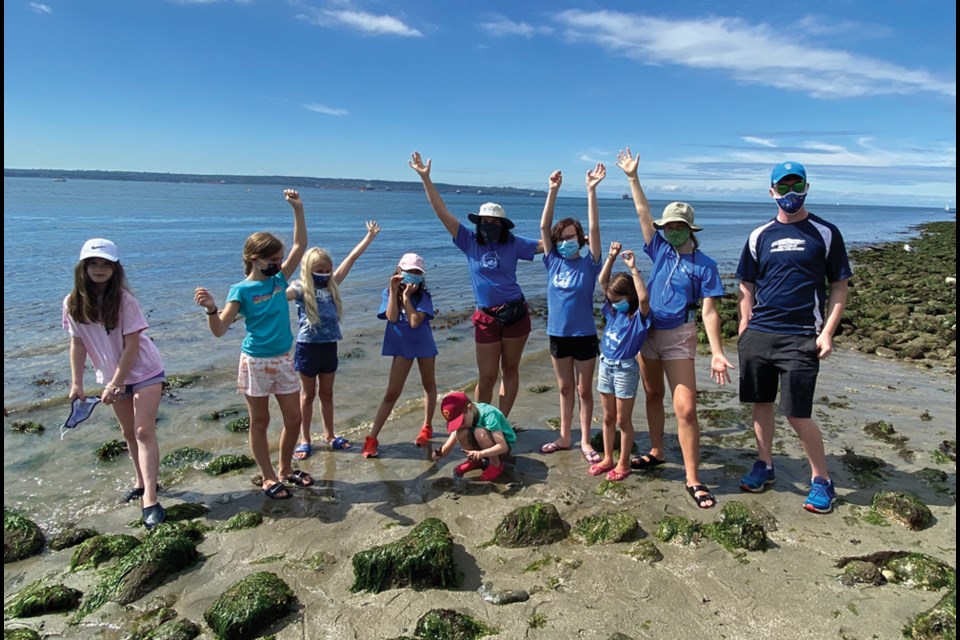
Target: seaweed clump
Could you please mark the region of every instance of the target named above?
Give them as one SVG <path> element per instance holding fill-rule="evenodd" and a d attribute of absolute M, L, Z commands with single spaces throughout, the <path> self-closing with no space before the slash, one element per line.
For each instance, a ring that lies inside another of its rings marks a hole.
<path fill-rule="evenodd" d="M 493 543 L 501 546 L 510 548 L 536 546 L 553 543 L 565 538 L 567 534 L 567 528 L 554 505 L 547 503 L 536 502 L 530 505 L 518 508 L 508 513 L 496 528 Z"/>
<path fill-rule="evenodd" d="M 873 510 L 888 520 L 898 523 L 912 530 L 921 530 L 930 527 L 934 521 L 934 517 L 931 511 L 918 497 L 911 493 L 901 492 L 881 491 L 874 495 L 871 505 Z"/>
<path fill-rule="evenodd" d="M 453 541 L 447 525 L 437 518 L 427 518 L 411 530 L 409 534 L 394 542 L 357 553 L 352 560 L 355 579 L 350 592 L 367 591 L 378 593 L 391 588 L 410 587 L 417 589 L 458 587 L 462 581 L 462 573 L 457 570 L 453 553 Z"/>
<path fill-rule="evenodd" d="M 417 640 L 475 640 L 485 636 L 498 634 L 498 630 L 457 611 L 449 609 L 432 609 L 424 614 L 417 622 L 414 633 Z"/>
<path fill-rule="evenodd" d="M 109 534 L 104 534 L 92 537 L 83 542 L 75 551 L 70 561 L 70 570 L 75 571 L 94 568 L 114 558 L 122 557 L 141 544 L 140 540 L 132 536 L 124 534 L 115 535 Z"/>
<path fill-rule="evenodd" d="M 253 459 L 245 455 L 220 455 L 209 463 L 206 468 L 206 472 L 212 475 L 222 475 L 231 471 L 254 467 L 256 463 Z"/>
<path fill-rule="evenodd" d="M 236 582 L 217 598 L 213 604 L 204 612 L 204 619 L 211 628 L 218 640 L 238 640 L 257 637 L 266 626 L 282 618 L 292 609 L 295 603 L 294 593 L 287 583 L 272 572 L 257 572 Z"/>
<path fill-rule="evenodd" d="M 17 513 L 4 508 L 4 564 L 26 558 L 40 553 L 46 543 L 44 535 L 36 523 Z"/>
<path fill-rule="evenodd" d="M 623 512 L 612 512 L 588 516 L 577 521 L 571 532 L 573 538 L 587 545 L 600 544 L 609 544 L 631 540 L 636 536 L 639 530 L 639 525 L 635 517 Z"/>
<path fill-rule="evenodd" d="M 40 580 L 29 585 L 17 593 L 8 605 L 4 607 L 4 618 L 18 618 L 39 616 L 51 613 L 65 612 L 76 608 L 79 604 L 83 594 L 79 591 L 60 584 L 49 585 Z"/>

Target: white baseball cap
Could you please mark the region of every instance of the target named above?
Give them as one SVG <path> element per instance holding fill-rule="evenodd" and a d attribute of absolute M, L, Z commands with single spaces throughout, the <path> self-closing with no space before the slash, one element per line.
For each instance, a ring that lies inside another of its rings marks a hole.
<path fill-rule="evenodd" d="M 86 241 L 83 246 L 80 253 L 80 261 L 90 258 L 102 258 L 114 262 L 118 262 L 119 260 L 117 247 L 112 241 L 101 238 L 94 238 Z"/>

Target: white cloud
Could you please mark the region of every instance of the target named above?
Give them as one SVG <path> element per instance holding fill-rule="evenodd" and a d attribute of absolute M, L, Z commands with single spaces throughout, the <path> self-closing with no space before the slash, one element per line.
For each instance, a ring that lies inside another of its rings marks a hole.
<path fill-rule="evenodd" d="M 332 116 L 344 116 L 349 115 L 349 111 L 343 109 L 330 107 L 325 105 L 314 103 L 302 105 L 308 110 L 319 113 Z"/>
<path fill-rule="evenodd" d="M 496 37 L 519 36 L 530 38 L 538 34 L 548 34 L 552 32 L 552 28 L 543 26 L 533 26 L 525 22 L 516 22 L 502 16 L 496 16 L 491 21 L 479 23 L 480 28 L 486 31 L 490 34 Z"/>
<path fill-rule="evenodd" d="M 801 91 L 818 98 L 838 99 L 869 95 L 935 93 L 956 99 L 956 82 L 937 78 L 926 71 L 910 69 L 877 59 L 816 45 L 806 41 L 784 42 L 773 25 L 749 24 L 742 19 L 717 17 L 691 20 L 672 20 L 614 11 L 596 11 L 566 10 L 557 15 L 556 20 L 565 27 L 564 35 L 572 41 L 592 42 L 612 52 L 649 65 L 675 64 L 696 68 L 726 71 L 732 78 L 744 83 L 770 86 L 789 91 Z"/>
<path fill-rule="evenodd" d="M 751 136 L 745 136 L 741 139 L 748 143 L 768 147 L 773 147 L 777 145 L 771 140 L 763 138 Z"/>
<path fill-rule="evenodd" d="M 348 9 L 321 9 L 312 11 L 312 15 L 300 14 L 298 17 L 312 24 L 319 26 L 339 26 L 362 32 L 368 35 L 391 35 L 405 37 L 421 37 L 422 33 L 418 30 L 407 25 L 401 19 L 388 15 L 377 15 L 367 12 Z"/>
<path fill-rule="evenodd" d="M 38 14 L 43 14 L 48 15 L 53 13 L 52 8 L 48 5 L 40 3 L 31 2 L 27 5 L 32 11 Z"/>

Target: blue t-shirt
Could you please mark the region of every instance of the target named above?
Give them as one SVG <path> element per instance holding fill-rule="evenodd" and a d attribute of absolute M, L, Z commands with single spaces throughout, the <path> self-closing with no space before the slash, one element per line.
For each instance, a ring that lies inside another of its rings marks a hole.
<path fill-rule="evenodd" d="M 628 313 L 622 313 L 615 311 L 607 299 L 602 308 L 602 312 L 606 320 L 606 324 L 601 344 L 601 356 L 610 360 L 626 360 L 635 358 L 640 351 L 651 323 L 650 316 L 644 317 L 638 309 L 631 317 Z"/>
<path fill-rule="evenodd" d="M 680 254 L 660 233 L 656 233 L 643 250 L 652 258 L 653 266 L 647 285 L 649 293 L 653 328 L 666 330 L 676 328 L 694 319 L 694 314 L 687 315 L 688 306 L 699 306 L 701 299 L 708 297 L 723 297 L 724 290 L 716 262 L 708 256 L 697 250 L 689 254 Z"/>
<path fill-rule="evenodd" d="M 387 321 L 381 354 L 385 356 L 400 356 L 409 359 L 435 357 L 438 352 L 429 322 L 435 315 L 431 294 L 426 290 L 422 290 L 419 296 L 413 296 L 413 305 L 416 311 L 424 313 L 426 317 L 422 323 L 415 329 L 411 327 L 406 312 L 401 308 L 396 322 Z M 382 293 L 381 305 L 377 317 L 385 320 L 389 301 L 389 289 L 385 288 Z"/>
<path fill-rule="evenodd" d="M 232 286 L 228 293 L 227 302 L 237 301 L 240 305 L 239 313 L 244 315 L 246 334 L 241 346 L 242 352 L 254 358 L 267 358 L 283 355 L 290 350 L 293 340 L 290 321 L 288 302 L 286 298 L 287 279 L 282 271 L 276 275 L 265 280 L 245 280 Z"/>
<path fill-rule="evenodd" d="M 586 254 L 570 259 L 564 259 L 554 247 L 541 258 L 547 269 L 547 294 L 548 312 L 547 335 L 559 337 L 596 336 L 597 330 L 593 312 L 593 296 L 598 276 L 602 267 L 602 262 L 594 260 L 588 250 Z"/>
<path fill-rule="evenodd" d="M 506 243 L 502 244 L 498 242 L 486 245 L 479 245 L 474 232 L 461 223 L 453 243 L 467 256 L 474 295 L 478 306 L 488 308 L 495 307 L 511 301 L 519 300 L 523 295 L 516 277 L 516 266 L 519 259 L 533 261 L 539 241 L 510 234 Z"/>
<path fill-rule="evenodd" d="M 316 299 L 319 323 L 315 325 L 310 325 L 306 312 L 303 286 L 301 281 L 296 281 L 291 285 L 296 291 L 295 303 L 299 321 L 299 329 L 296 342 L 305 343 L 323 343 L 336 342 L 342 339 L 342 336 L 337 308 L 332 295 L 326 286 L 316 288 Z"/>
<path fill-rule="evenodd" d="M 748 327 L 764 332 L 791 335 L 818 335 L 823 327 L 826 298 L 826 282 L 836 282 L 848 279 L 852 276 L 844 241 L 837 227 L 812 214 L 803 220 L 789 225 L 774 219 L 756 229 L 750 234 L 742 253 L 736 275 L 742 282 L 755 284 L 755 302 Z"/>

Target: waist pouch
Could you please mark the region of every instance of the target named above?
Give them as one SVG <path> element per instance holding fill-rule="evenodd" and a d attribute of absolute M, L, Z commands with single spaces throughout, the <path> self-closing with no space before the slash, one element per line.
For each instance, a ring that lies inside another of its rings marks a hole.
<path fill-rule="evenodd" d="M 484 308 L 483 311 L 493 317 L 501 327 L 507 327 L 521 320 L 528 315 L 528 309 L 524 298 L 521 297 L 519 300 L 508 302 L 493 308 Z"/>

